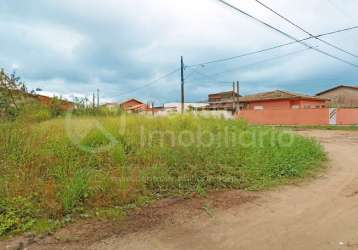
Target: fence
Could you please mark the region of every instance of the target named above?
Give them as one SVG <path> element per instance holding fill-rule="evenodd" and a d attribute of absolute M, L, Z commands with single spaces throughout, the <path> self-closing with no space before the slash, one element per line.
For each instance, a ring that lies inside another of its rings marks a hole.
<path fill-rule="evenodd" d="M 238 117 L 246 120 L 250 123 L 254 124 L 267 125 L 330 125 L 328 124 L 336 125 L 358 125 L 358 109 L 333 109 L 324 108 L 320 109 L 288 109 L 266 110 L 243 110 L 239 112 Z"/>
<path fill-rule="evenodd" d="M 340 125 L 357 125 L 358 123 L 358 108 L 354 109 L 337 109 L 337 124 Z"/>

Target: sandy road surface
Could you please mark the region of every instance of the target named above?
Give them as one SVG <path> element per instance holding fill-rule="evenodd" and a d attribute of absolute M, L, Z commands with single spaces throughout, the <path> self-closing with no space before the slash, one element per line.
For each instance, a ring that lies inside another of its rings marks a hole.
<path fill-rule="evenodd" d="M 323 144 L 330 157 L 329 170 L 324 175 L 315 180 L 295 186 L 288 186 L 274 191 L 259 193 L 259 199 L 239 206 L 215 212 L 212 218 L 208 217 L 199 217 L 187 222 L 159 227 L 153 230 L 135 233 L 120 237 L 115 236 L 92 245 L 90 249 L 206 249 L 306 249 L 358 249 L 358 132 L 322 131 L 302 131 L 301 134 L 318 138 Z"/>

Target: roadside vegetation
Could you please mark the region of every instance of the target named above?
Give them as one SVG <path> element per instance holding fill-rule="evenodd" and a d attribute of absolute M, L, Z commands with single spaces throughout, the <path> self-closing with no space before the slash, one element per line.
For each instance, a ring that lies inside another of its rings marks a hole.
<path fill-rule="evenodd" d="M 191 116 L 160 118 L 133 116 L 126 116 L 125 129 L 121 128 L 121 117 L 72 117 L 70 121 L 60 118 L 39 123 L 1 123 L 0 142 L 0 235 L 31 230 L 39 232 L 51 229 L 78 216 L 86 218 L 92 216 L 121 217 L 129 207 L 143 205 L 153 200 L 169 196 L 189 196 L 194 193 L 202 195 L 211 190 L 236 189 L 258 190 L 303 177 L 318 168 L 324 156 L 321 146 L 315 141 L 296 136 L 289 146 L 290 135 L 271 128 L 252 127 L 242 122 L 203 118 L 196 118 Z M 91 126 L 97 123 L 101 124 L 101 129 Z M 112 136 L 108 137 L 103 132 L 103 128 Z"/>
<path fill-rule="evenodd" d="M 78 218 L 89 218 L 120 219 L 130 209 L 148 204 L 155 200 L 171 196 L 191 197 L 195 195 L 204 195 L 209 191 L 233 189 L 259 190 L 294 181 L 315 173 L 320 167 L 325 155 L 321 147 L 316 141 L 272 128 L 251 126 L 241 121 L 230 121 L 211 118 L 195 117 L 191 115 L 156 118 L 136 115 L 126 115 L 120 112 L 111 112 L 100 109 L 90 109 L 80 103 L 77 110 L 70 113 L 56 112 L 56 106 L 42 107 L 38 103 L 19 105 L 24 102 L 20 96 L 15 108 L 12 97 L 6 93 L 16 93 L 7 91 L 2 96 L 2 117 L 0 123 L 0 237 L 28 231 L 41 233 L 54 230 Z"/>

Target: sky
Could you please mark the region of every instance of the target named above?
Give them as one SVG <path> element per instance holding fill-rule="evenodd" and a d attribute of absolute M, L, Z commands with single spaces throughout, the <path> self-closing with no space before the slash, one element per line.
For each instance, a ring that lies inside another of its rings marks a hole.
<path fill-rule="evenodd" d="M 278 89 L 313 94 L 338 84 L 358 85 L 358 68 L 321 54 L 299 43 L 270 51 L 225 62 L 193 67 L 189 66 L 213 60 L 230 57 L 290 42 L 290 39 L 229 8 L 216 0 L 100 0 L 1 0 L 0 5 L 0 67 L 9 72 L 15 71 L 26 83 L 29 90 L 42 89 L 39 94 L 60 96 L 70 99 L 75 96 L 89 96 L 99 88 L 101 103 L 119 101 L 130 98 L 134 98 L 159 104 L 180 101 L 180 57 L 184 56 L 185 70 L 185 95 L 187 101 L 205 101 L 209 93 L 232 90 L 232 81 L 240 81 L 240 91 L 242 95 Z M 354 0 L 260 0 L 315 35 L 358 25 L 358 2 Z M 299 39 L 306 38 L 306 34 L 289 24 L 261 6 L 254 0 L 226 0 L 230 3 L 238 7 Z M 321 38 L 358 56 L 358 29 Z M 316 40 L 312 39 L 306 42 L 311 46 L 350 62 L 358 65 L 358 58 L 342 52 Z"/>

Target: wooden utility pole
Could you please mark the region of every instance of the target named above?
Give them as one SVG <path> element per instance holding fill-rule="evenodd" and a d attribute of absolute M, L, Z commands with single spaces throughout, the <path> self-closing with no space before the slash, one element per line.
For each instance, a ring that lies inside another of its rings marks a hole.
<path fill-rule="evenodd" d="M 237 94 L 236 107 L 236 111 L 239 112 L 240 112 L 240 104 L 239 100 L 240 96 L 240 83 L 241 82 L 237 81 Z"/>
<path fill-rule="evenodd" d="M 97 91 L 97 107 L 99 107 L 100 99 L 99 94 L 100 90 L 98 88 Z"/>
<path fill-rule="evenodd" d="M 154 102 L 152 102 L 152 115 L 154 118 L 155 113 L 154 115 Z"/>
<path fill-rule="evenodd" d="M 183 115 L 184 111 L 184 104 L 185 100 L 184 89 L 184 65 L 183 56 L 181 56 L 181 112 Z"/>
<path fill-rule="evenodd" d="M 235 82 L 233 82 L 233 86 L 232 97 L 232 103 L 233 101 L 232 106 L 232 111 L 233 115 L 235 113 L 236 103 L 236 99 L 235 92 L 236 94 L 235 87 Z"/>

